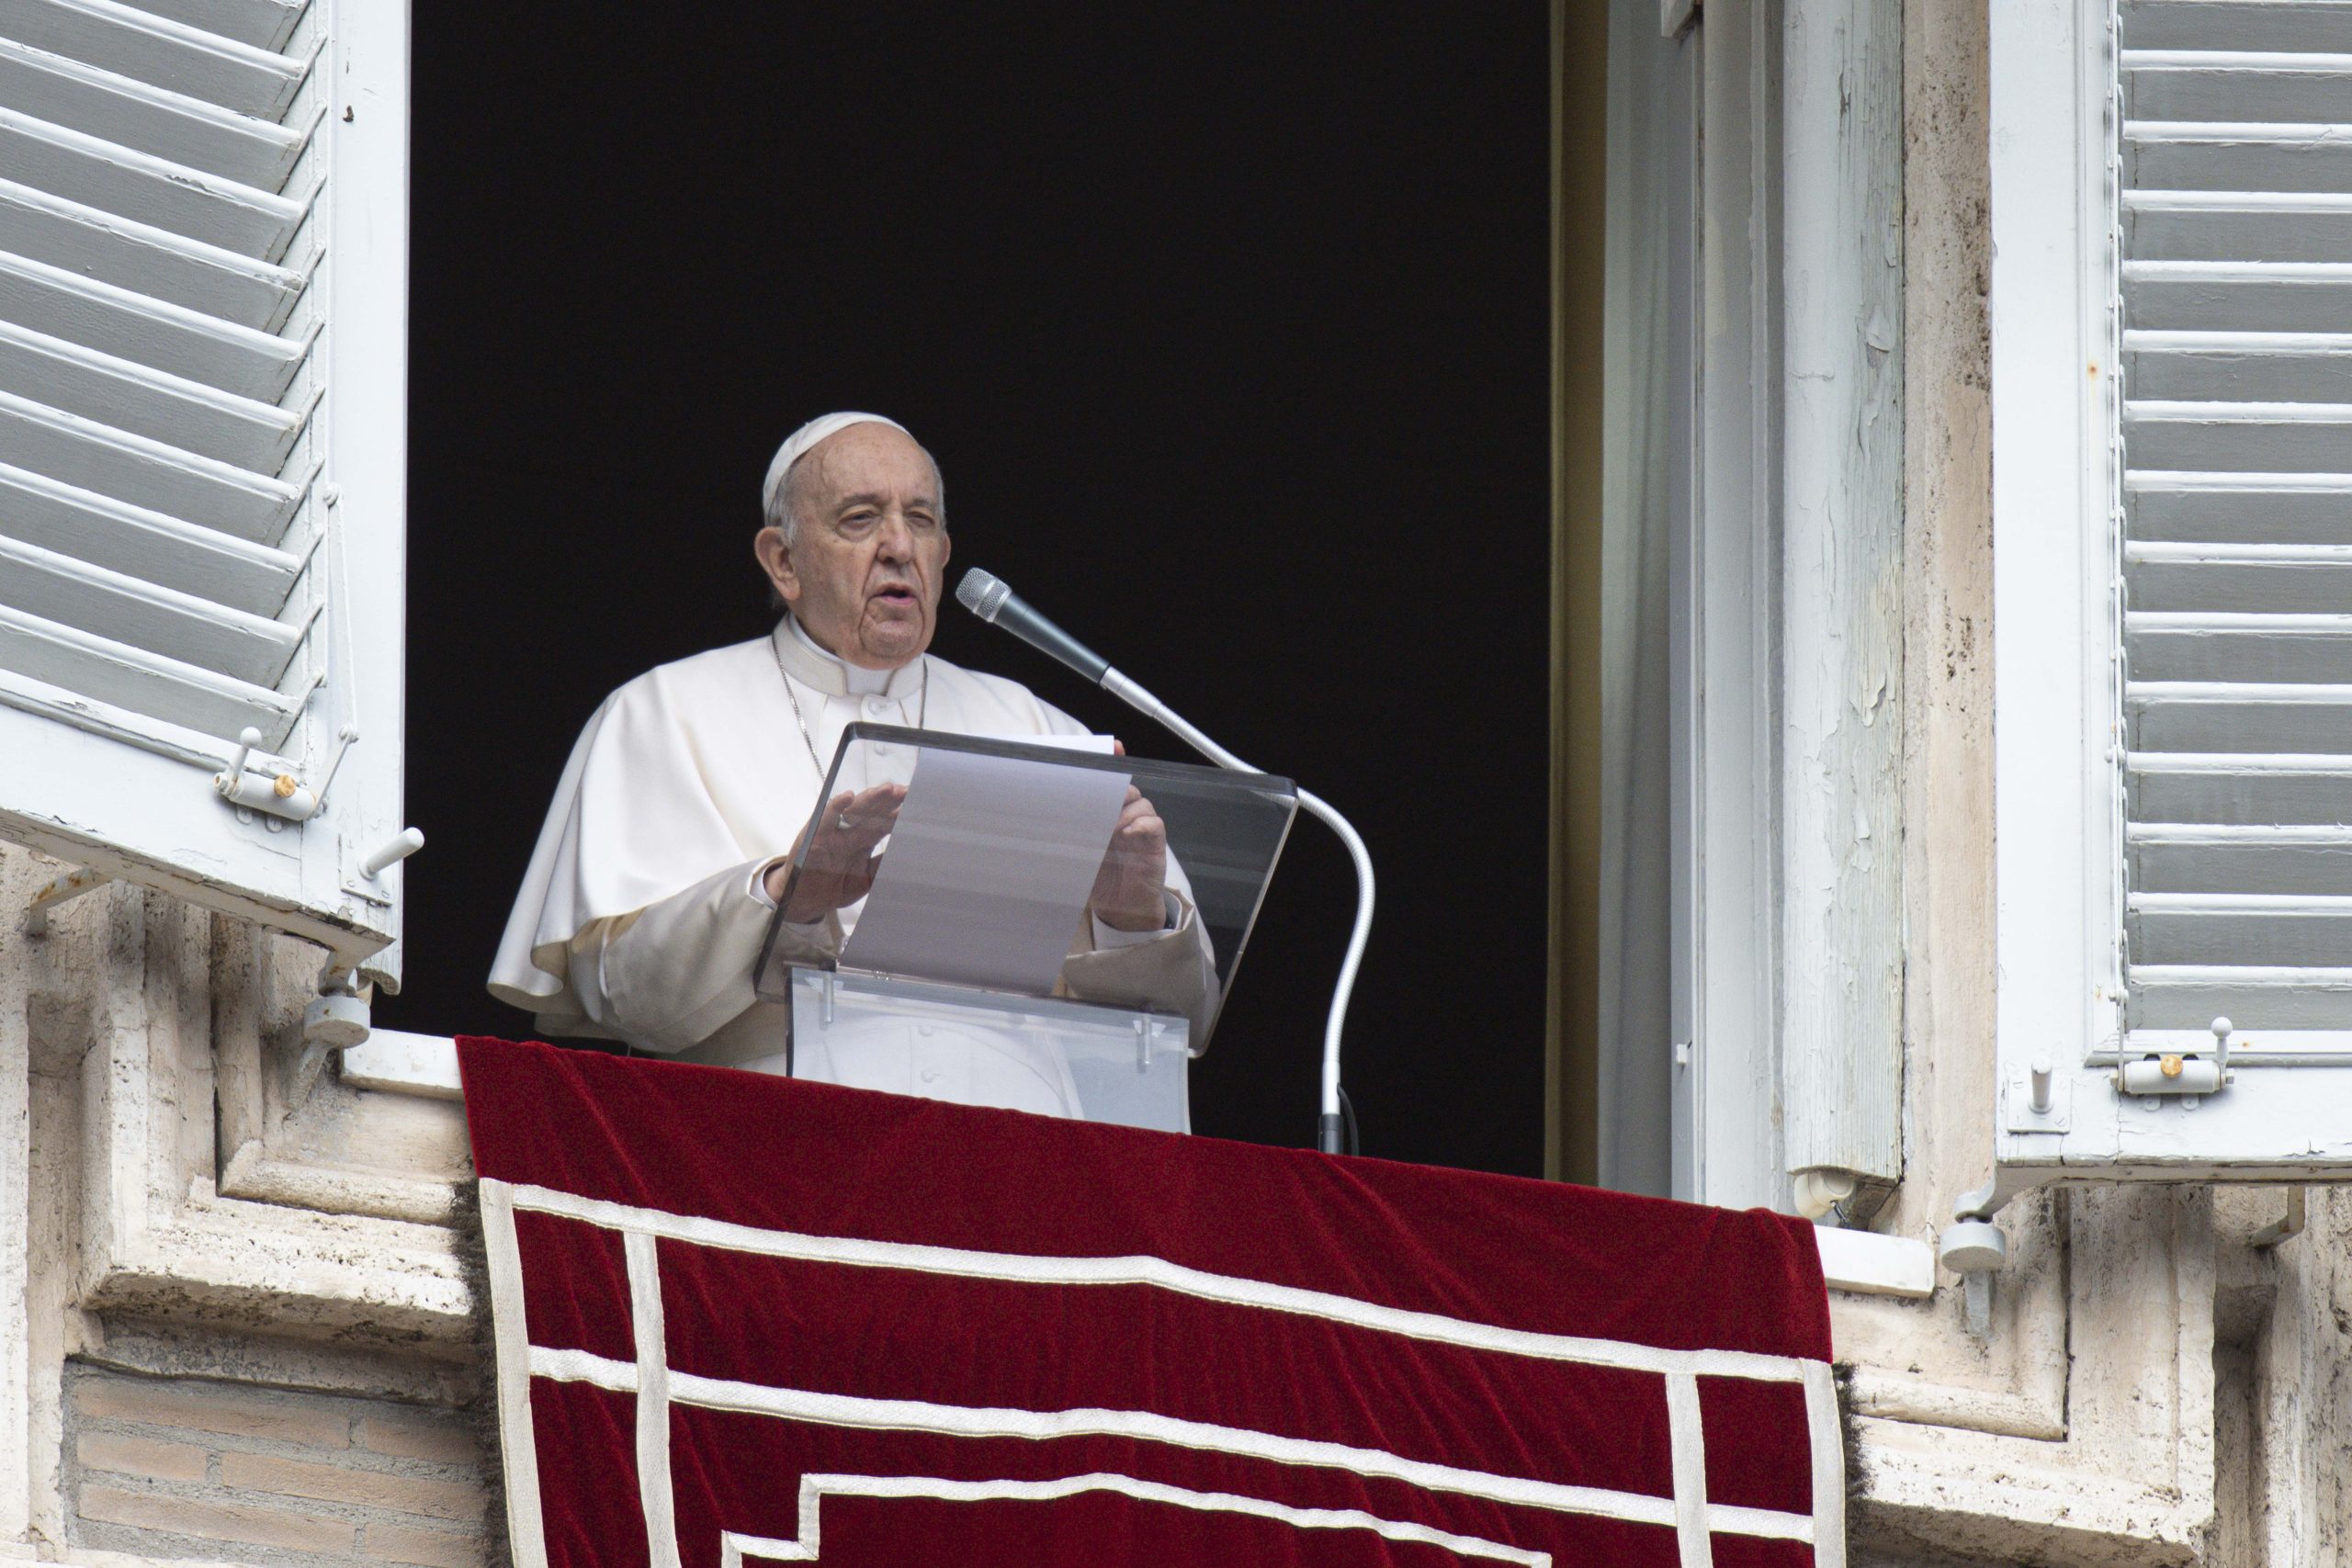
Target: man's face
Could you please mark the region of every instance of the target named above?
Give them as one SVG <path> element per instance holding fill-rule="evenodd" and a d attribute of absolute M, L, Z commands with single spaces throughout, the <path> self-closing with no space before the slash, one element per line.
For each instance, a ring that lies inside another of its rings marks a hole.
<path fill-rule="evenodd" d="M 908 434 L 888 426 L 865 422 L 839 431 L 808 452 L 792 471 L 797 526 L 789 547 L 775 527 L 761 531 L 757 552 L 778 592 L 814 639 L 846 661 L 868 669 L 898 669 L 922 654 L 932 638 L 950 546 L 943 520 L 937 474 L 927 454 Z"/>

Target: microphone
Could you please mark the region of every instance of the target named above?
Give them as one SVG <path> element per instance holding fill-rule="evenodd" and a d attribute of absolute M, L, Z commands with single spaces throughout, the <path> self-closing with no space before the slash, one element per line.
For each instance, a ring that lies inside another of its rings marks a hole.
<path fill-rule="evenodd" d="M 1165 727 L 1222 767 L 1239 773 L 1263 773 L 1223 748 L 1161 701 L 1017 597 L 1002 581 L 983 569 L 969 569 L 957 586 L 956 599 L 982 620 L 1003 627 Z M 1369 935 L 1374 910 L 1374 876 L 1368 851 L 1354 827 L 1330 805 L 1301 786 L 1295 789 L 1299 807 L 1324 822 L 1343 840 L 1357 873 L 1358 898 L 1355 919 L 1327 1020 L 1322 1066 L 1318 1146 L 1325 1153 L 1342 1153 L 1341 1035 L 1348 1006 Z"/>
<path fill-rule="evenodd" d="M 956 600 L 983 621 L 997 625 L 1080 674 L 1091 684 L 1102 684 L 1110 669 L 1108 660 L 1091 651 L 1012 592 L 1002 581 L 984 570 L 976 568 L 967 571 L 956 590 Z"/>

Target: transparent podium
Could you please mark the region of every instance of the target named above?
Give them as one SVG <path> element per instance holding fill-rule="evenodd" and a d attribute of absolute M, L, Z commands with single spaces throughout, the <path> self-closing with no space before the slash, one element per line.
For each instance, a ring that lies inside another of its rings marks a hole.
<path fill-rule="evenodd" d="M 1189 1131 L 1188 1063 L 1211 1039 L 1297 807 L 1291 781 L 1192 764 L 1112 755 L 1100 737 L 989 739 L 856 723 L 843 732 L 816 809 L 802 833 L 755 976 L 760 998 L 789 1008 L 791 1075 L 869 1089 L 1172 1131 Z M 1122 814 L 1138 798 L 1164 826 L 1165 855 L 1154 857 L 1148 825 L 1122 829 Z"/>

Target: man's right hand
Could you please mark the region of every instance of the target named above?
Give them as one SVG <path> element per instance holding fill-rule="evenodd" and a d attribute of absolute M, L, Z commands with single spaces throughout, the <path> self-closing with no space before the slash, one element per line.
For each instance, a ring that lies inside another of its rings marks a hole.
<path fill-rule="evenodd" d="M 905 785 L 891 784 L 833 797 L 814 825 L 814 838 L 806 828 L 787 859 L 768 868 L 765 884 L 769 897 L 779 904 L 787 922 L 808 924 L 866 896 L 882 858 L 875 852 L 879 841 L 889 834 L 906 794 Z M 792 864 L 800 859 L 804 842 L 808 852 L 797 883 L 793 880 Z M 787 884 L 791 884 L 789 905 L 785 904 Z"/>

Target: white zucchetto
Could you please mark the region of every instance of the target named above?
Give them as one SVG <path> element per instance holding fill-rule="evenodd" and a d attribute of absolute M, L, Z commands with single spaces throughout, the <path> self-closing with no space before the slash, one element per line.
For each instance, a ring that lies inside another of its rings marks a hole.
<path fill-rule="evenodd" d="M 762 490 L 763 516 L 774 517 L 786 475 L 795 462 L 826 438 L 851 425 L 866 423 L 883 424 L 910 435 L 903 426 L 887 417 L 868 412 L 837 412 L 816 418 L 797 429 L 780 445 L 768 468 Z"/>

